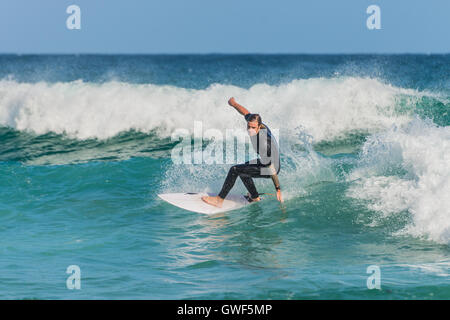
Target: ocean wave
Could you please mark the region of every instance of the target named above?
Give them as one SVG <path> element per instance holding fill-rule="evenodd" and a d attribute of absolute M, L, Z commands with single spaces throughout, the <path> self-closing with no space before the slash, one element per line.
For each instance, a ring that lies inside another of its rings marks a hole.
<path fill-rule="evenodd" d="M 294 128 L 301 125 L 314 137 L 315 142 L 328 141 L 341 138 L 350 132 L 373 133 L 397 125 L 402 125 L 410 121 L 417 104 L 423 96 L 430 94 L 415 90 L 396 87 L 376 79 L 351 77 L 339 78 L 316 78 L 292 81 L 288 83 L 279 85 L 257 84 L 247 89 L 230 85 L 216 84 L 204 89 L 188 89 L 166 85 L 134 84 L 113 81 L 104 83 L 86 83 L 82 81 L 51 83 L 22 83 L 10 80 L 0 80 L 0 125 L 41 135 L 48 133 L 63 134 L 76 139 L 108 139 L 122 132 L 132 130 L 144 133 L 154 132 L 162 138 L 170 137 L 171 133 L 178 128 L 184 128 L 192 130 L 194 121 L 202 121 L 204 130 L 212 128 L 223 130 L 238 127 L 240 119 L 237 115 L 227 104 L 227 99 L 233 96 L 252 112 L 261 114 L 264 121 L 272 128 Z"/>
<path fill-rule="evenodd" d="M 450 126 L 442 127 L 436 125 L 430 121 L 416 119 L 403 128 L 393 128 L 385 132 L 372 135 L 368 138 L 361 151 L 359 163 L 347 178 L 353 182 L 347 193 L 349 197 L 365 201 L 369 209 L 382 213 L 380 219 L 404 211 L 410 212 L 413 221 L 397 233 L 408 234 L 446 244 L 450 243 L 450 171 Z"/>

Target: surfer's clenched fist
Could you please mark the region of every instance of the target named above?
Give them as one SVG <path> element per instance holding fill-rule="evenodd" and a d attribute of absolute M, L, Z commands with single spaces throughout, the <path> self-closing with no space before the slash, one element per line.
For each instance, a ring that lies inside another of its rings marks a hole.
<path fill-rule="evenodd" d="M 232 97 L 228 100 L 228 104 L 233 107 L 235 107 L 237 103 L 236 102 L 234 97 Z"/>

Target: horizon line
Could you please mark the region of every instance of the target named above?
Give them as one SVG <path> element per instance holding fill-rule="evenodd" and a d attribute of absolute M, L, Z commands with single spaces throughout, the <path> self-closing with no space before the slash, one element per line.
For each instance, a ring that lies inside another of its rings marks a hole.
<path fill-rule="evenodd" d="M 311 53 L 305 52 L 266 52 L 268 53 L 260 52 L 207 52 L 203 53 L 199 52 L 148 52 L 137 53 L 127 52 L 116 52 L 112 53 L 102 52 L 0 52 L 0 55 L 15 55 L 19 56 L 28 55 L 446 55 L 450 54 L 450 50 L 449 52 L 333 52 L 324 53 L 324 52 Z"/>

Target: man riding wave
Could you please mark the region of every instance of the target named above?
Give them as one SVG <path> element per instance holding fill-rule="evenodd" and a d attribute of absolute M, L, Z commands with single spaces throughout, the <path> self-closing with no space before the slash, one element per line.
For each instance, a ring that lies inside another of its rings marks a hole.
<path fill-rule="evenodd" d="M 233 107 L 244 116 L 247 123 L 247 130 L 254 149 L 260 158 L 248 161 L 243 164 L 236 165 L 231 167 L 220 192 L 217 196 L 205 196 L 201 199 L 209 204 L 219 207 L 221 207 L 225 198 L 234 185 L 237 177 L 240 177 L 249 193 L 248 198 L 250 202 L 256 201 L 260 201 L 259 193 L 257 191 L 252 178 L 271 178 L 274 184 L 278 201 L 282 202 L 281 190 L 278 175 L 280 168 L 280 160 L 279 149 L 275 138 L 268 127 L 263 123 L 259 114 L 252 114 L 244 107 L 236 102 L 234 98 L 230 98 L 228 104 Z"/>

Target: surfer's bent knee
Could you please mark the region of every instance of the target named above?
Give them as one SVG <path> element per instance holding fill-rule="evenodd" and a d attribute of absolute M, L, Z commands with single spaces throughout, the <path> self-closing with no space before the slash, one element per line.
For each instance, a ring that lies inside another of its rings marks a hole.
<path fill-rule="evenodd" d="M 238 165 L 235 165 L 231 167 L 230 170 L 231 172 L 235 174 L 239 174 L 238 167 Z"/>

